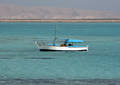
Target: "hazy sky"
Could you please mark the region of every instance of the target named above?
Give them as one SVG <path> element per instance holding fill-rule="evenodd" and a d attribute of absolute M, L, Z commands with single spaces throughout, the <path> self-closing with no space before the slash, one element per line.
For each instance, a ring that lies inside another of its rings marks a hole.
<path fill-rule="evenodd" d="M 120 12 L 120 0 L 0 0 L 0 3 L 5 4 L 13 4 L 29 6 L 50 6 L 55 7 L 70 8 L 79 8 L 85 10 L 83 9 L 90 10 L 96 10 L 107 11 Z"/>

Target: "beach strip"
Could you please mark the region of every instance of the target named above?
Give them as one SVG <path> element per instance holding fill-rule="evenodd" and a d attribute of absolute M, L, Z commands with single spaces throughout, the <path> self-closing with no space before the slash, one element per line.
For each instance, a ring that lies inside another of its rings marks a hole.
<path fill-rule="evenodd" d="M 0 22 L 52 22 L 50 23 L 55 22 L 116 22 L 114 23 L 119 22 L 120 22 L 120 19 L 0 19 Z"/>

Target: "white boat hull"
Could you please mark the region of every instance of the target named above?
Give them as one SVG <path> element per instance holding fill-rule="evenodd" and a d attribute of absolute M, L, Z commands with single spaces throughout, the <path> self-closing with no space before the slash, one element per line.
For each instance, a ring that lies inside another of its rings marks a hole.
<path fill-rule="evenodd" d="M 79 47 L 75 46 L 77 47 L 71 46 L 64 46 L 66 47 L 60 46 L 49 46 L 43 45 L 45 46 L 40 45 L 37 41 L 35 43 L 38 47 L 40 50 L 41 51 L 88 51 L 88 46 L 80 46 L 82 47 L 78 46 Z"/>
<path fill-rule="evenodd" d="M 88 51 L 88 47 L 67 47 L 55 46 L 40 46 L 39 49 L 40 47 L 40 51 Z"/>

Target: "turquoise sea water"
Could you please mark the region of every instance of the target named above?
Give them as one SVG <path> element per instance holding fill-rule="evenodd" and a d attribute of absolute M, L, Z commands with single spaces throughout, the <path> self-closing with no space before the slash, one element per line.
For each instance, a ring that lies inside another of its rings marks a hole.
<path fill-rule="evenodd" d="M 57 79 L 66 79 L 70 80 L 75 79 L 120 79 L 120 27 L 120 23 L 4 23 L 0 23 L 0 80 L 7 79 Z M 81 39 L 86 41 L 89 46 L 89 51 L 87 52 L 81 52 L 77 51 L 73 52 L 40 52 L 36 45 L 35 46 L 34 41 L 39 40 L 53 40 L 54 38 L 54 33 L 55 25 L 57 24 L 57 37 L 60 39 L 70 38 L 73 39 Z M 88 84 L 83 84 L 86 85 L 90 85 Z M 48 82 L 52 82 L 52 80 L 51 81 Z"/>

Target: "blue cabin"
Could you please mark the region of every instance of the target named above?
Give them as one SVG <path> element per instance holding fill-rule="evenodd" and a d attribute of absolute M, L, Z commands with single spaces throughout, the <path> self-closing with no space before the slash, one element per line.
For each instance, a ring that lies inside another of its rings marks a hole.
<path fill-rule="evenodd" d="M 82 40 L 78 40 L 66 39 L 65 42 L 68 43 L 81 43 L 85 41 Z"/>
<path fill-rule="evenodd" d="M 64 43 L 60 46 L 64 46 L 75 47 L 81 47 L 80 44 L 81 43 L 85 42 L 82 40 L 75 40 L 69 39 L 65 39 Z M 82 46 L 83 46 L 83 45 L 82 44 Z"/>

